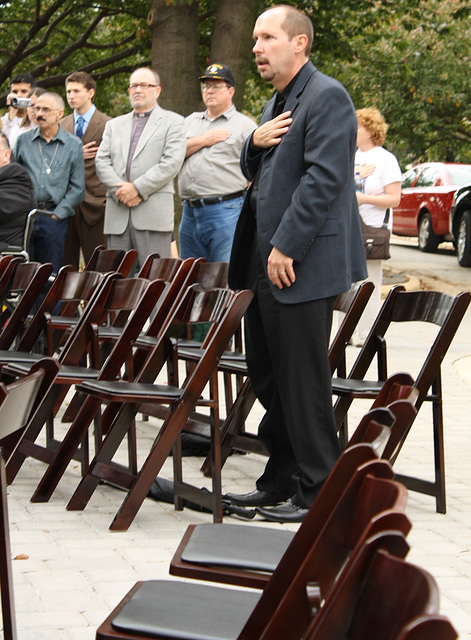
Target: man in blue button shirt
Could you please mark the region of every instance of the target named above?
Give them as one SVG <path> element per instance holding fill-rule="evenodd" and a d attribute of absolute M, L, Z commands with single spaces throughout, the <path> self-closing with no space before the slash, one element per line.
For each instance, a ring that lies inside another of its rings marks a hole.
<path fill-rule="evenodd" d="M 38 128 L 24 133 L 18 138 L 15 149 L 15 160 L 26 168 L 33 182 L 38 208 L 47 210 L 54 214 L 50 217 L 36 216 L 29 249 L 31 259 L 40 262 L 52 262 L 56 273 L 62 265 L 64 243 L 67 232 L 67 217 L 74 215 L 75 208 L 85 197 L 84 161 L 81 141 L 76 137 L 64 131 L 58 124 L 64 113 L 64 101 L 59 95 L 47 92 L 39 97 L 36 105 Z"/>

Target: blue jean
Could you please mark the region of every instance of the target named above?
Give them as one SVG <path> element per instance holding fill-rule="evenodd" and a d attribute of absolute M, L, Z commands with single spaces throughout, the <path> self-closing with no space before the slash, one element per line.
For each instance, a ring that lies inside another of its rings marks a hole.
<path fill-rule="evenodd" d="M 199 207 L 193 207 L 188 204 L 183 204 L 182 218 L 179 229 L 179 238 L 180 256 L 184 259 L 191 257 L 203 257 L 210 262 L 229 262 L 235 229 L 243 202 L 243 196 L 231 200 L 220 202 L 216 204 Z"/>
<path fill-rule="evenodd" d="M 54 273 L 57 273 L 62 265 L 65 239 L 67 234 L 67 219 L 55 219 L 39 215 L 35 216 L 33 230 L 30 240 L 29 247 L 30 260 L 42 263 L 52 262 Z"/>

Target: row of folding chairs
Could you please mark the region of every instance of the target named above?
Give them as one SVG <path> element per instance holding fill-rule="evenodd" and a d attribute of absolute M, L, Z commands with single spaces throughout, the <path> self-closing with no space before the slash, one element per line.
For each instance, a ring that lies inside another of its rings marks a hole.
<path fill-rule="evenodd" d="M 390 551 L 399 547 L 402 558 L 408 550 L 404 539 L 411 525 L 403 513 L 406 501 L 406 488 L 392 480 L 394 474 L 387 457 L 393 456 L 406 426 L 414 416 L 417 393 L 409 376 L 395 375 L 387 381 L 377 404 L 361 421 L 305 520 L 296 534 L 285 531 L 226 525 L 202 525 L 190 528 L 172 562 L 173 574 L 263 589 L 261 595 L 189 586 L 173 582 L 151 582 L 138 585 L 99 630 L 97 638 L 173 637 L 296 638 L 373 638 L 387 621 L 379 617 L 372 628 L 368 611 L 359 614 L 357 601 L 352 601 L 343 614 L 350 630 L 349 614 L 360 615 L 357 635 L 335 635 L 327 611 L 334 610 L 333 621 L 338 624 L 339 612 L 345 609 L 345 594 L 364 594 L 364 562 L 381 580 L 369 587 L 371 594 L 389 603 L 393 592 L 398 601 L 402 589 L 402 617 L 386 608 L 395 618 L 395 628 L 402 633 L 411 624 L 415 634 L 424 624 L 430 633 L 431 617 L 417 626 L 417 615 L 438 613 L 436 585 L 428 575 L 419 572 L 421 582 L 408 582 L 406 576 L 419 574 L 408 566 L 391 565 L 375 556 L 378 549 Z M 59 366 L 56 360 L 49 358 L 37 362 L 28 375 L 5 388 L 0 386 L 0 420 L 2 441 L 23 427 L 53 385 Z M 5 631 L 15 622 L 10 568 L 6 562 L 6 576 L 2 574 L 2 601 Z M 1 551 L 9 561 L 9 550 L 4 477 L 2 473 L 2 493 L 5 548 Z M 422 597 L 410 603 L 412 608 L 403 606 L 419 591 Z M 446 630 L 450 624 L 441 618 L 437 622 Z M 401 640 L 423 637 L 419 635 L 401 635 Z M 338 573 L 354 583 L 339 581 Z M 451 627 L 449 636 L 427 636 L 456 638 Z M 390 586 L 399 585 L 397 595 Z M 393 640 L 400 635 L 381 636 Z M 365 635 L 367 629 L 374 630 L 373 635 Z M 380 609 L 377 600 L 372 611 Z"/>
<path fill-rule="evenodd" d="M 378 459 L 371 444 L 355 444 L 345 450 L 327 480 L 305 519 L 295 534 L 246 525 L 206 524 L 193 526 L 187 531 L 171 564 L 170 573 L 201 580 L 253 587 L 249 590 L 225 588 L 196 582 L 153 580 L 139 581 L 123 599 L 97 630 L 96 640 L 114 639 L 127 640 L 145 637 L 182 639 L 209 638 L 233 639 L 340 640 L 452 640 L 458 636 L 448 619 L 439 613 L 439 592 L 436 582 L 427 571 L 406 561 L 409 546 L 406 539 L 412 525 L 404 512 L 407 500 L 407 488 L 393 479 L 394 474 L 389 461 Z M 253 561 L 262 580 L 247 585 L 243 575 L 253 571 Z M 383 433 L 375 439 L 377 443 L 388 436 Z M 286 533 L 290 538 L 280 541 L 280 534 Z"/>
<path fill-rule="evenodd" d="M 178 359 L 189 361 L 188 376 L 198 365 L 206 349 L 175 343 L 175 333 L 185 336 L 195 300 L 185 303 L 175 316 L 177 295 L 192 281 L 190 274 L 207 268 L 207 277 L 193 278 L 203 285 L 214 284 L 214 266 L 196 261 L 165 263 L 165 290 L 153 291 L 159 301 L 173 299 L 173 307 L 147 299 L 147 304 L 158 310 L 143 336 L 143 324 L 134 318 L 131 328 L 121 336 L 137 301 L 128 293 L 124 294 L 125 303 L 107 305 L 115 313 L 115 324 L 103 328 L 103 303 L 92 305 L 65 344 L 59 357 L 61 372 L 47 402 L 31 422 L 24 438 L 7 465 L 9 482 L 13 479 L 26 455 L 33 455 L 50 465 L 32 498 L 39 501 L 49 499 L 72 457 L 82 460 L 84 480 L 67 508 L 84 508 L 100 480 L 116 482 L 132 495 L 112 524 L 112 528 L 128 528 L 169 452 L 175 448 L 175 492 L 177 508 L 181 508 L 184 495 L 195 491 L 185 486 L 182 478 L 180 434 L 182 430 L 202 429 L 196 406 L 202 407 L 211 414 L 207 421 L 212 447 L 202 470 L 213 478 L 213 492 L 197 495 L 203 506 L 212 509 L 216 521 L 222 519 L 221 486 L 221 467 L 232 449 L 263 452 L 261 443 L 244 429 L 245 420 L 255 400 L 242 352 L 224 351 L 217 357 L 218 371 L 244 379 L 222 425 L 220 418 L 221 401 L 216 370 L 204 372 L 203 382 L 210 387 L 209 397 L 192 397 L 189 413 L 178 413 L 178 428 L 173 421 L 168 437 L 167 423 L 186 383 L 178 383 Z M 436 495 L 438 510 L 444 510 L 443 422 L 441 403 L 440 365 L 469 303 L 469 294 L 461 294 L 455 298 L 434 292 L 405 292 L 398 286 L 391 291 L 354 366 L 347 377 L 345 356 L 347 344 L 371 292 L 371 283 L 363 283 L 337 299 L 336 308 L 345 312 L 345 317 L 331 344 L 330 358 L 335 394 L 341 386 L 350 404 L 354 397 L 375 398 L 381 390 L 388 373 L 385 331 L 393 321 L 422 320 L 438 324 L 439 331 L 414 386 L 418 389 L 417 409 L 429 398 L 433 404 L 436 480 L 424 489 L 417 479 L 408 486 Z M 16 353 L 0 353 L 10 365 L 5 371 L 13 375 L 25 375 L 37 354 L 27 354 L 48 317 L 48 323 L 58 296 L 52 297 L 30 323 Z M 138 472 L 135 453 L 134 422 L 138 410 L 162 419 L 164 427 L 155 438 L 159 445 Z M 44 423 L 50 424 L 69 389 L 78 383 L 77 393 L 65 415 L 72 423 L 63 443 L 54 441 L 52 425 L 47 428 L 48 442 L 45 450 L 35 443 Z M 118 473 L 113 457 L 125 436 L 130 436 L 129 469 Z M 59 320 L 54 333 L 46 331 L 49 354 L 53 353 L 65 333 Z M 94 420 L 98 451 L 90 466 L 86 434 Z M 345 403 L 338 402 L 335 411 L 344 444 L 347 440 Z M 162 279 L 162 261 L 156 262 L 150 258 L 143 276 Z M 111 361 L 103 360 L 103 341 L 115 341 L 120 341 Z M 129 291 L 129 284 L 115 281 L 108 275 L 107 289 L 103 284 L 102 291 Z M 378 361 L 378 380 L 365 380 L 365 371 L 376 357 Z M 152 384 L 166 363 L 169 385 L 164 388 Z M 213 305 L 224 307 L 230 294 L 224 290 L 214 295 Z M 126 361 L 128 384 L 112 385 Z M 80 366 L 83 353 L 88 349 L 91 354 L 89 367 Z M 396 449 L 396 458 L 412 425 L 412 420 Z M 222 270 L 220 285 L 227 284 L 227 271 Z M 98 324 L 97 334 L 92 339 L 89 328 Z M 173 327 L 165 326 L 166 317 L 174 317 Z M 142 308 L 138 315 L 141 321 L 149 314 Z M 102 402 L 109 405 L 101 416 Z"/>
<path fill-rule="evenodd" d="M 169 261 L 155 260 L 147 265 L 146 278 L 123 278 L 114 272 L 105 275 L 78 320 L 68 323 L 68 316 L 60 316 L 54 320 L 48 344 L 61 347 L 57 360 L 60 368 L 54 383 L 7 457 L 7 479 L 12 482 L 26 457 L 32 456 L 49 464 L 46 472 L 32 499 L 39 501 L 48 499 L 72 457 L 76 455 L 80 442 L 85 443 L 88 427 L 92 420 L 98 419 L 102 426 L 102 434 L 108 435 L 117 407 L 113 401 L 101 420 L 100 412 L 101 402 L 88 398 L 84 401 L 75 396 L 66 412 L 72 424 L 63 441 L 48 441 L 45 447 L 38 444 L 38 437 L 44 426 L 55 416 L 68 391 L 73 384 L 96 382 L 108 391 L 126 366 L 126 379 L 117 390 L 120 400 L 128 390 L 134 393 L 138 384 L 144 385 L 141 402 L 157 396 L 171 408 L 167 413 L 172 426 L 164 426 L 159 432 L 159 439 L 166 430 L 170 432 L 170 450 L 184 421 L 186 409 L 197 402 L 217 408 L 217 400 L 199 400 L 219 357 L 239 324 L 252 296 L 248 291 L 235 293 L 224 287 L 227 282 L 227 264 L 175 260 L 173 273 L 169 273 Z M 31 351 L 44 319 L 51 323 L 51 313 L 57 302 L 57 297 L 49 293 L 38 311 L 31 320 L 16 349 L 0 351 L 4 378 L 28 375 L 32 363 L 37 362 L 41 356 Z M 187 380 L 178 386 L 172 339 L 179 336 L 186 337 L 188 323 L 209 322 L 214 326 L 209 333 L 201 363 L 189 370 Z M 129 486 L 138 474 L 135 461 L 128 469 L 118 469 L 112 464 L 112 473 L 124 479 L 125 486 Z M 152 384 L 156 377 L 168 363 L 172 384 L 159 387 Z M 215 511 L 221 508 L 220 477 L 218 479 L 212 507 Z M 102 362 L 101 346 L 105 340 L 113 340 L 111 350 Z M 116 322 L 109 326 L 103 326 L 103 318 L 111 311 L 116 315 Z M 61 280 L 69 280 L 65 271 L 59 275 L 54 290 L 59 289 Z M 62 347 L 58 344 L 57 331 L 62 339 L 64 331 L 70 331 Z M 91 361 L 84 366 L 83 355 L 88 352 Z M 174 416 L 174 407 L 178 404 L 185 408 Z M 134 423 L 132 419 L 126 422 L 128 433 Z M 88 389 L 79 388 L 78 392 L 90 396 Z M 150 318 L 150 322 L 143 334 L 144 323 Z M 83 287 L 78 295 L 82 299 L 84 292 Z M 133 395 L 132 399 L 138 402 L 141 398 Z M 84 469 L 88 467 L 88 460 L 84 460 Z M 219 288 L 206 289 L 208 284 Z M 170 278 L 168 283 L 162 276 Z"/>

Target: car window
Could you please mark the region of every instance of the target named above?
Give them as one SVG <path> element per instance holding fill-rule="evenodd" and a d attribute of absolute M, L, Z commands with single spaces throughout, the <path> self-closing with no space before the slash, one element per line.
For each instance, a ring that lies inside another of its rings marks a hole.
<path fill-rule="evenodd" d="M 466 184 L 471 183 L 471 165 L 463 165 L 461 166 L 457 166 L 447 167 L 450 179 L 452 185 L 461 186 Z"/>
<path fill-rule="evenodd" d="M 404 174 L 402 178 L 402 188 L 407 188 L 411 186 L 415 179 L 417 175 L 419 170 L 418 167 L 416 167 L 411 169 Z"/>
<path fill-rule="evenodd" d="M 416 182 L 415 187 L 429 187 L 434 185 L 436 181 L 439 176 L 440 172 L 439 168 L 435 167 L 425 167 Z"/>

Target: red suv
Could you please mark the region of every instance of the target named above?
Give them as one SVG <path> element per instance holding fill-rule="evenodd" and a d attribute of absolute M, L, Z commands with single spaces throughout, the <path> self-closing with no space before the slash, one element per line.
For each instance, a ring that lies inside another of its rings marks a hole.
<path fill-rule="evenodd" d="M 454 193 L 458 187 L 471 182 L 471 164 L 458 164 L 434 162 L 419 164 L 403 174 L 402 183 L 402 192 L 400 204 L 393 211 L 393 234 L 418 237 L 419 248 L 426 252 L 434 252 L 440 242 L 452 239 L 449 233 L 449 222 L 450 210 Z"/>

